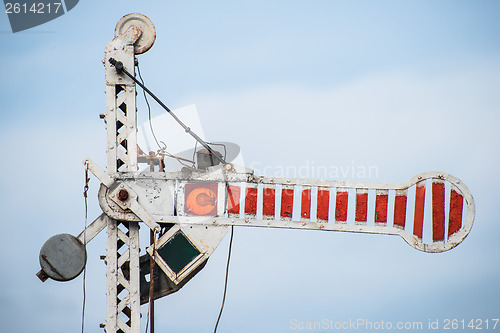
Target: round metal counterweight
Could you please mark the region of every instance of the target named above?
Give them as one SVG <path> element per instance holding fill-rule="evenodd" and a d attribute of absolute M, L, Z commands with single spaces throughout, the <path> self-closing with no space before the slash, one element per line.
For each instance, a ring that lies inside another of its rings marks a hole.
<path fill-rule="evenodd" d="M 69 234 L 58 234 L 47 240 L 40 251 L 39 260 L 42 270 L 51 278 L 58 281 L 68 281 L 77 277 L 84 269 L 86 262 L 87 255 L 84 245 L 75 237 Z"/>

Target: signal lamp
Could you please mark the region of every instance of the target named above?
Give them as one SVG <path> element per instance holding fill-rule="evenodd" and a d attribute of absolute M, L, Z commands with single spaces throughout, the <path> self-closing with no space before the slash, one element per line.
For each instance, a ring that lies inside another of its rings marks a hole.
<path fill-rule="evenodd" d="M 208 183 L 191 183 L 185 185 L 185 213 L 190 215 L 205 216 L 216 216 L 217 212 L 217 190 L 218 184 Z"/>

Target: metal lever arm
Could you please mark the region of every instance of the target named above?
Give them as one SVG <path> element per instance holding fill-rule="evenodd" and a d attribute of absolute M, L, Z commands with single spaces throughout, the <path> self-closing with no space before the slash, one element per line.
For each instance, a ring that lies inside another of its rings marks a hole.
<path fill-rule="evenodd" d="M 97 218 L 84 230 L 76 237 L 84 246 L 91 241 L 98 234 L 106 227 L 108 217 L 103 213 Z M 35 275 L 44 283 L 49 277 L 42 269 Z"/>

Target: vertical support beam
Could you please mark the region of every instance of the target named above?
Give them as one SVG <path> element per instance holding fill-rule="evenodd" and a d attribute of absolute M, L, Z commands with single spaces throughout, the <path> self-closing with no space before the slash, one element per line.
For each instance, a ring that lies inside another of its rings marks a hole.
<path fill-rule="evenodd" d="M 130 282 L 129 295 L 131 314 L 131 332 L 140 332 L 140 273 L 139 250 L 139 224 L 135 222 L 130 222 L 129 227 L 129 239 L 130 241 L 128 249 L 130 254 L 129 262 L 130 270 L 129 284 Z"/>
<path fill-rule="evenodd" d="M 116 113 L 116 86 L 113 84 L 109 85 L 106 85 L 106 105 L 107 109 L 106 116 L 107 140 L 107 145 L 106 149 L 107 155 L 107 169 L 108 173 L 113 173 L 117 172 L 117 157 L 116 134 L 117 130 Z"/>
<path fill-rule="evenodd" d="M 105 67 L 106 87 L 106 101 L 107 149 L 107 171 L 109 175 L 118 172 L 133 172 L 138 170 L 137 159 L 136 90 L 134 82 L 123 74 L 119 74 L 109 62 L 110 57 L 122 62 L 125 69 L 131 73 L 135 73 L 135 64 L 134 43 L 140 36 L 140 30 L 134 27 L 122 35 L 116 37 L 106 45 L 105 54 L 103 61 Z M 107 312 L 105 328 L 107 333 L 123 332 L 128 333 L 140 333 L 140 327 L 139 236 L 139 228 L 138 223 L 128 223 L 109 219 L 108 223 L 107 264 Z M 124 272 L 128 272 L 127 277 Z"/>
<path fill-rule="evenodd" d="M 150 271 L 149 269 L 150 274 L 149 307 L 149 312 L 150 332 L 154 333 L 155 320 L 154 319 L 154 300 L 155 302 L 154 291 L 155 286 L 154 283 L 155 279 L 154 275 L 155 269 L 155 264 L 154 255 L 150 255 Z M 154 173 L 154 159 L 155 153 L 152 151 L 149 152 L 150 158 L 150 171 Z M 152 230 L 150 230 L 150 245 L 153 246 L 156 240 L 155 237 L 155 232 Z M 160 159 L 159 165 L 159 169 L 161 172 L 162 167 Z M 140 280 L 139 285 L 140 287 Z M 140 268 L 140 262 L 139 265 Z"/>
<path fill-rule="evenodd" d="M 108 156 L 107 167 L 109 173 L 120 172 L 118 171 L 130 172 L 137 171 L 137 148 L 136 89 L 134 81 L 123 74 L 119 74 L 116 70 L 109 62 L 110 57 L 122 62 L 125 69 L 131 73 L 135 73 L 135 57 L 133 44 L 138 36 L 134 36 L 125 34 L 116 37 L 106 45 L 104 62 L 106 81 L 106 100 L 107 104 L 106 113 L 107 135 L 107 152 Z"/>
<path fill-rule="evenodd" d="M 139 224 L 135 222 L 127 222 L 121 223 L 112 219 L 108 219 L 108 241 L 106 258 L 108 287 L 107 292 L 107 305 L 106 328 L 106 333 L 125 332 L 140 332 L 141 326 L 141 314 L 139 264 Z"/>
<path fill-rule="evenodd" d="M 218 183 L 217 186 L 217 195 L 216 206 L 217 204 L 216 211 L 216 216 L 223 217 L 225 213 L 227 200 L 226 199 L 226 183 Z"/>
<path fill-rule="evenodd" d="M 117 262 L 117 221 L 112 219 L 108 218 L 107 227 L 107 253 L 106 257 L 107 271 L 106 275 L 107 277 L 107 314 L 105 328 L 106 333 L 112 333 L 116 332 L 117 328 L 117 269 L 118 271 Z"/>
<path fill-rule="evenodd" d="M 107 304 L 106 333 L 124 332 L 135 333 L 140 331 L 140 295 L 139 252 L 139 225 L 135 222 L 120 222 L 109 218 L 107 231 L 108 233 L 107 254 L 106 258 L 107 266 Z"/>

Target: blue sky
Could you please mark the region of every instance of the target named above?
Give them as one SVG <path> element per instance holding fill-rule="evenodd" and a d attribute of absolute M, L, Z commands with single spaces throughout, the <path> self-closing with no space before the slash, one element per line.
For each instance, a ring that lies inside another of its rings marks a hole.
<path fill-rule="evenodd" d="M 0 139 L 3 148 L 0 187 L 3 234 L 0 282 L 0 319 L 6 332 L 63 332 L 80 330 L 83 277 L 64 283 L 37 281 L 39 249 L 50 236 L 63 232 L 78 234 L 83 227 L 83 157 L 88 157 L 105 166 L 105 128 L 98 115 L 105 111 L 103 57 L 105 44 L 112 39 L 116 22 L 130 11 L 146 14 L 156 26 L 157 41 L 150 51 L 138 57 L 146 84 L 172 109 L 195 103 L 208 140 L 236 142 L 243 149 L 246 165 L 275 172 L 289 166 L 299 168 L 307 163 L 329 167 L 376 166 L 378 172 L 367 178 L 354 180 L 401 182 L 422 171 L 443 170 L 461 178 L 475 196 L 477 215 L 471 232 L 463 244 L 444 254 L 426 254 L 413 249 L 397 237 L 302 231 L 236 228 L 227 300 L 219 332 L 289 332 L 292 318 L 300 321 L 365 319 L 375 321 L 414 321 L 500 318 L 499 262 L 500 248 L 496 193 L 500 160 L 500 37 L 500 3 L 496 1 L 183 1 L 81 1 L 72 11 L 55 20 L 25 32 L 11 34 L 6 14 L 0 15 L 1 110 Z M 213 330 L 221 300 L 228 241 L 226 237 L 203 270 L 178 293 L 156 301 L 157 331 L 203 332 Z M 105 320 L 105 267 L 98 257 L 106 252 L 104 233 L 88 244 L 86 332 L 102 332 L 98 325 Z M 90 220 L 101 212 L 96 199 L 98 181 L 91 179 Z M 139 94 L 139 120 L 146 120 L 146 110 Z M 153 116 L 163 114 L 159 107 L 153 105 Z"/>

